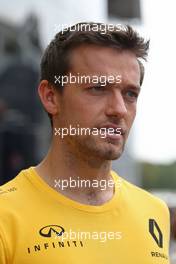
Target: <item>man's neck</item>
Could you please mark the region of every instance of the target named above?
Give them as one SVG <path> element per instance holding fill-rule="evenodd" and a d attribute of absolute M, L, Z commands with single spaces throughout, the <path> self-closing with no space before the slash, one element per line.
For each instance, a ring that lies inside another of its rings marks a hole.
<path fill-rule="evenodd" d="M 112 185 L 113 180 L 111 174 L 110 176 L 111 163 L 112 162 L 108 161 L 101 162 L 97 160 L 92 161 L 78 158 L 74 155 L 60 147 L 60 148 L 53 147 L 54 143 L 43 161 L 37 166 L 35 168 L 40 177 L 51 187 L 62 194 L 71 199 L 83 204 L 96 205 L 101 205 L 105 203 L 111 199 L 113 195 L 114 191 L 114 185 Z"/>

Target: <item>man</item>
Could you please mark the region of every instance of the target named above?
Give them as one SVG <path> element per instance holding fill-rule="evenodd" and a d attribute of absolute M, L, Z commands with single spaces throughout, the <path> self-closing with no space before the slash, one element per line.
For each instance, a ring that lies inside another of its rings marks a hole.
<path fill-rule="evenodd" d="M 144 75 L 144 68 L 140 60 L 146 58 L 149 44 L 130 27 L 111 27 L 95 23 L 80 23 L 57 34 L 44 53 L 41 64 L 41 80 L 38 90 L 41 101 L 51 120 L 53 134 L 50 148 L 48 154 L 38 166 L 21 171 L 15 179 L 1 187 L 0 214 L 0 259 L 2 264 L 13 263 L 27 264 L 50 263 L 79 263 L 160 264 L 169 263 L 168 256 L 169 232 L 169 215 L 166 204 L 145 191 L 127 182 L 111 170 L 111 161 L 120 157 L 136 114 L 136 105 Z"/>

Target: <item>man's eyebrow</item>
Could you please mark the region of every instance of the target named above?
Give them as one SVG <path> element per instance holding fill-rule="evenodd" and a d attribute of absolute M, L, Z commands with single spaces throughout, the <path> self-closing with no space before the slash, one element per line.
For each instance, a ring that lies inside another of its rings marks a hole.
<path fill-rule="evenodd" d="M 139 93 L 141 90 L 141 86 L 139 85 L 129 84 L 125 87 L 128 89 L 128 88 L 131 89 L 137 90 Z"/>
<path fill-rule="evenodd" d="M 85 83 L 88 84 L 100 86 L 102 85 L 103 86 L 108 86 L 112 85 L 117 84 L 119 85 L 120 83 L 115 82 L 117 81 L 111 82 L 107 80 L 107 79 L 102 81 L 102 82 L 99 81 L 95 82 L 95 78 L 90 78 L 90 83 Z M 97 76 L 97 80 L 99 78 L 101 78 Z"/>
<path fill-rule="evenodd" d="M 97 81 L 99 82 L 93 82 L 91 81 L 95 79 L 94 78 L 90 78 L 90 83 L 88 82 L 89 83 L 84 83 L 88 85 L 89 84 L 91 86 L 97 86 L 97 87 L 101 86 L 105 87 L 105 86 L 109 87 L 108 86 L 118 85 L 119 88 L 121 85 L 121 83 L 117 83 L 116 81 L 112 82 L 107 81 L 109 80 L 104 80 L 103 82 Z M 141 87 L 140 85 L 132 84 L 128 83 L 130 84 L 125 85 L 125 89 L 131 89 L 135 90 L 139 92 L 141 91 Z"/>
<path fill-rule="evenodd" d="M 137 91 L 139 93 L 141 90 L 141 86 L 137 84 L 129 84 L 131 83 L 124 85 L 124 90 L 125 89 L 131 89 Z M 106 82 L 107 87 L 108 86 L 117 84 L 115 82 L 113 83 Z M 121 87 L 122 89 L 123 85 L 120 84 L 122 83 L 117 83 L 118 87 Z"/>

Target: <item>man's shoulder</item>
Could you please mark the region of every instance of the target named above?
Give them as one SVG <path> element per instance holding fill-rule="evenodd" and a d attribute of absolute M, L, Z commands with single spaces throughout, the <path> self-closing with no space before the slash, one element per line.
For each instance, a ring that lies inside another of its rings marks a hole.
<path fill-rule="evenodd" d="M 112 172 L 120 179 L 121 183 L 121 188 L 124 196 L 128 201 L 132 201 L 130 202 L 137 205 L 135 206 L 140 206 L 146 209 L 152 209 L 152 208 L 156 210 L 163 210 L 168 212 L 168 208 L 165 202 L 159 198 L 155 196 L 148 191 L 140 187 L 135 185 L 124 179 L 118 176 L 116 172 Z"/>
<path fill-rule="evenodd" d="M 18 203 L 23 196 L 25 192 L 26 188 L 26 181 L 27 183 L 26 174 L 29 169 L 27 169 L 19 172 L 16 177 L 8 182 L 1 186 L 0 187 L 0 211 L 2 210 L 6 210 L 11 207 Z"/>

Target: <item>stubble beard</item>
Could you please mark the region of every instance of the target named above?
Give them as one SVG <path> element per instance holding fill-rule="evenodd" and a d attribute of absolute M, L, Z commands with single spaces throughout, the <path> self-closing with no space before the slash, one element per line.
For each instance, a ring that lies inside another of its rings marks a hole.
<path fill-rule="evenodd" d="M 115 145 L 110 139 L 98 138 L 98 136 L 89 135 L 85 136 L 72 136 L 68 135 L 66 139 L 67 143 L 72 150 L 72 153 L 74 150 L 75 155 L 76 155 L 81 159 L 94 160 L 95 162 L 102 161 L 102 162 L 107 161 L 115 160 L 119 158 L 123 152 L 124 148 L 124 140 L 123 143 L 119 142 Z"/>

